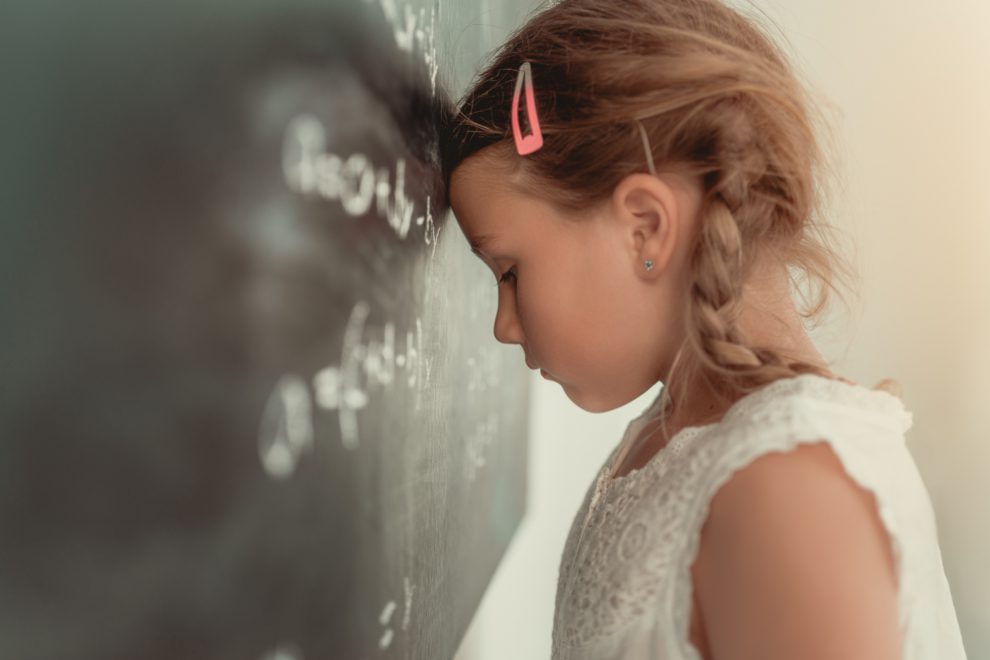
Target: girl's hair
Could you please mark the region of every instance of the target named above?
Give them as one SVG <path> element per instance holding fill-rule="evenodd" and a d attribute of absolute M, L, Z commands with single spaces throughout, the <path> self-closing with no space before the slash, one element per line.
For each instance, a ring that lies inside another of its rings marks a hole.
<path fill-rule="evenodd" d="M 665 421 L 683 402 L 682 385 L 700 376 L 727 403 L 772 381 L 808 372 L 827 374 L 812 364 L 790 360 L 778 347 L 750 345 L 736 327 L 742 286 L 752 273 L 759 253 L 787 267 L 790 284 L 797 285 L 791 266 L 821 283 L 814 303 L 801 316 L 819 322 L 831 290 L 848 303 L 836 281 L 848 288 L 853 272 L 829 239 L 830 226 L 821 218 L 832 174 L 816 135 L 812 102 L 780 50 L 755 22 L 717 0 L 564 0 L 540 12 L 509 37 L 461 100 L 445 135 L 442 160 L 445 183 L 460 162 L 483 149 L 493 164 L 506 164 L 519 191 L 539 196 L 579 222 L 582 212 L 605 202 L 623 177 L 646 169 L 646 159 L 637 121 L 646 129 L 657 171 L 676 171 L 698 182 L 703 194 L 689 266 L 693 283 L 684 313 L 686 337 L 664 391 Z M 516 155 L 509 116 L 518 71 L 522 62 L 530 62 L 544 146 L 526 158 Z M 897 394 L 900 385 L 887 379 L 875 387 Z"/>

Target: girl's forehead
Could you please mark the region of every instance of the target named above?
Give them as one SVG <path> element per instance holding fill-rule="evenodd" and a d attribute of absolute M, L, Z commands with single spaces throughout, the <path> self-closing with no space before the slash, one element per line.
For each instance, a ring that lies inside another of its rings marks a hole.
<path fill-rule="evenodd" d="M 495 165 L 489 158 L 472 157 L 463 162 L 452 174 L 450 183 L 452 192 L 459 192 L 464 191 L 473 194 L 511 194 L 512 190 L 508 183 L 508 173 L 502 168 Z"/>
<path fill-rule="evenodd" d="M 470 204 L 466 207 L 455 207 L 455 216 L 473 253 L 486 260 L 504 253 L 512 245 L 516 244 L 523 226 L 533 228 L 533 223 L 538 221 L 538 214 L 533 214 L 528 206 L 495 202 L 494 198 L 488 199 L 474 198 L 475 204 Z"/>
<path fill-rule="evenodd" d="M 462 224 L 467 224 L 469 229 L 477 226 L 476 231 L 480 234 L 486 233 L 486 225 L 498 217 L 504 217 L 508 212 L 517 213 L 538 204 L 536 200 L 532 200 L 500 179 L 498 172 L 484 170 L 480 167 L 470 167 L 466 164 L 454 171 L 451 178 L 449 194 L 450 202 L 456 216 Z"/>

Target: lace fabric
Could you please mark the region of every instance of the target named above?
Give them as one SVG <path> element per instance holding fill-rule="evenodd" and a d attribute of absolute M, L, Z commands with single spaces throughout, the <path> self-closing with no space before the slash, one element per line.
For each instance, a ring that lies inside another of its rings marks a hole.
<path fill-rule="evenodd" d="M 629 425 L 623 439 L 601 468 L 576 516 L 561 558 L 553 636 L 553 658 L 644 658 L 699 660 L 699 654 L 688 640 L 692 597 L 691 570 L 711 498 L 733 473 L 767 451 L 785 451 L 803 442 L 828 442 L 853 480 L 874 493 L 880 517 L 891 539 L 899 585 L 898 605 L 907 658 L 965 658 L 953 607 L 941 563 L 931 502 L 903 439 L 913 420 L 898 398 L 887 392 L 804 373 L 796 377 L 776 381 L 738 400 L 717 423 L 683 429 L 640 469 L 612 478 L 615 459 L 658 409 L 659 398 Z M 918 614 L 927 607 L 939 622 L 941 633 Z M 941 655 L 925 655 L 923 648 L 936 648 Z"/>

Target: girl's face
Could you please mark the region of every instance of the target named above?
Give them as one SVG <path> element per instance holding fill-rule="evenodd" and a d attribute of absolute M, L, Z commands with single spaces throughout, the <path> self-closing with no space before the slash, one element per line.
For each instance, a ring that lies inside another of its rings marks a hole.
<path fill-rule="evenodd" d="M 560 384 L 569 398 L 588 412 L 605 412 L 630 402 L 663 378 L 684 334 L 680 322 L 686 240 L 701 194 L 673 179 L 640 174 L 630 175 L 617 186 L 611 198 L 578 218 L 565 216 L 540 199 L 524 195 L 507 183 L 506 175 L 487 158 L 476 155 L 464 161 L 452 174 L 449 199 L 458 222 L 476 255 L 490 268 L 498 289 L 498 306 L 493 332 L 499 342 L 521 345 L 528 367 L 545 371 L 546 377 Z M 647 272 L 643 262 L 651 258 L 655 267 Z"/>

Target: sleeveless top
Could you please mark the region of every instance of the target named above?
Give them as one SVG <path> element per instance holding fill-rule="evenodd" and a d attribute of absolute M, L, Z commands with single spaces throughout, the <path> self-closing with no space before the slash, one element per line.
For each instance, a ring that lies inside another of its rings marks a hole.
<path fill-rule="evenodd" d="M 733 473 L 766 452 L 790 450 L 800 443 L 827 441 L 850 477 L 875 496 L 881 520 L 891 540 L 898 586 L 897 602 L 904 660 L 965 660 L 965 651 L 938 544 L 936 522 L 929 495 L 904 439 L 914 420 L 899 398 L 889 393 L 806 373 L 772 382 L 737 400 L 717 423 L 682 429 L 641 468 L 612 479 L 616 455 L 659 412 L 661 396 L 627 427 L 624 437 L 605 463 L 578 510 L 565 545 L 559 571 L 552 638 L 552 658 L 563 660 L 700 660 L 700 655 L 688 639 L 693 590 L 690 568 L 693 564 L 711 499 Z"/>

